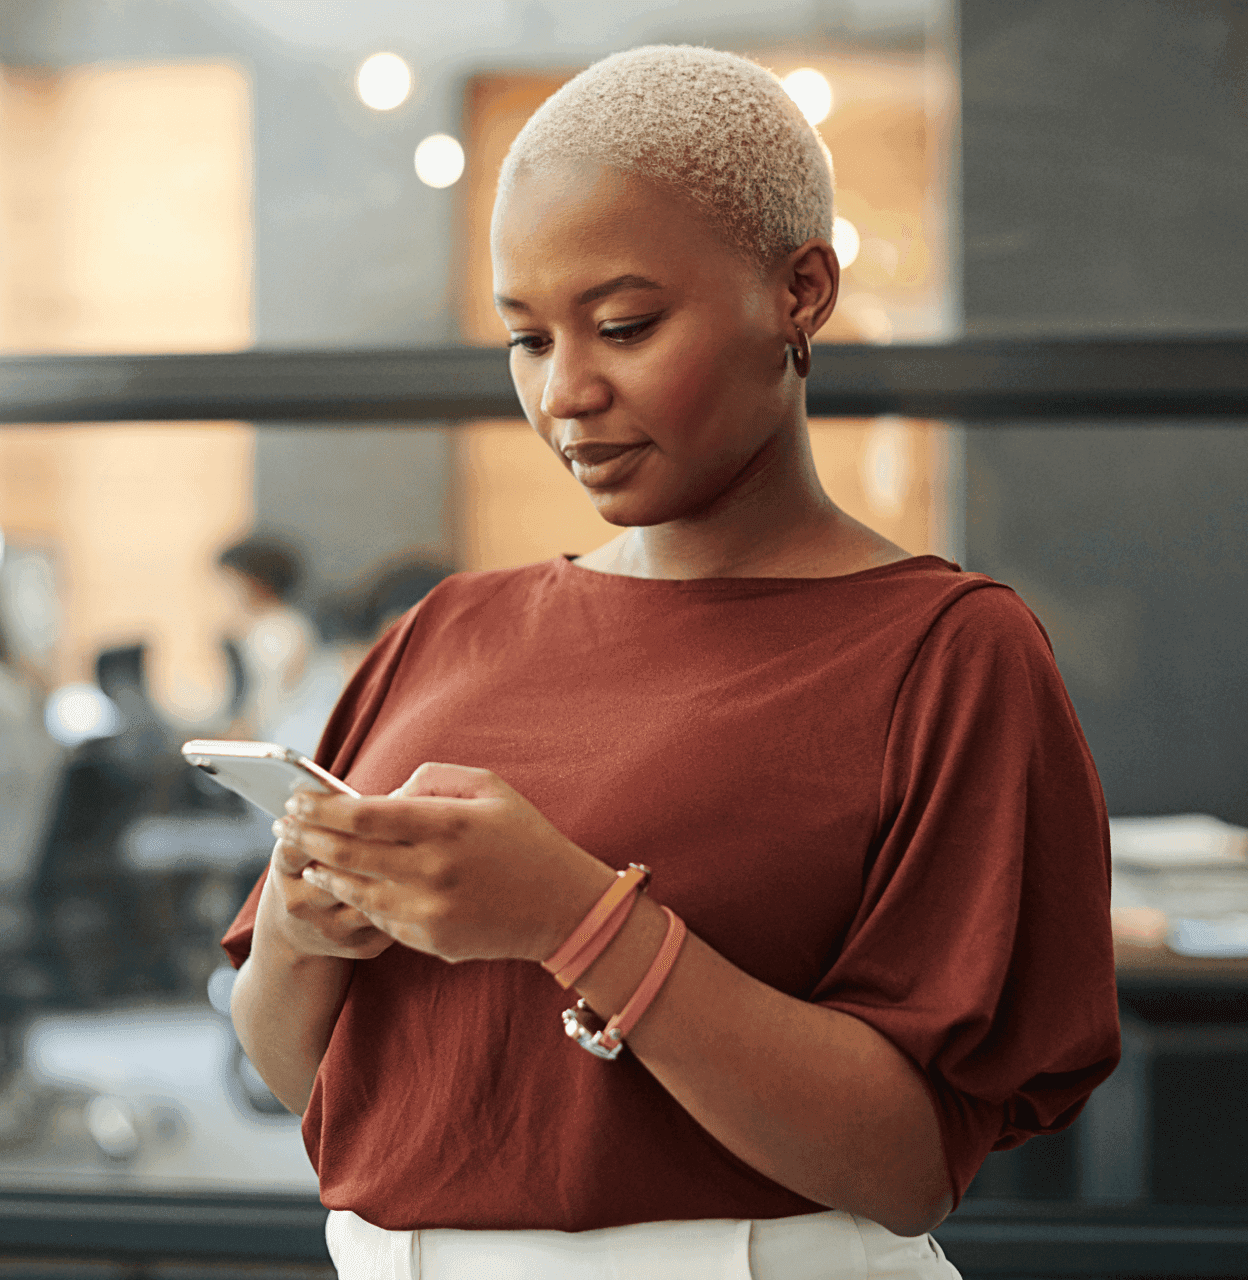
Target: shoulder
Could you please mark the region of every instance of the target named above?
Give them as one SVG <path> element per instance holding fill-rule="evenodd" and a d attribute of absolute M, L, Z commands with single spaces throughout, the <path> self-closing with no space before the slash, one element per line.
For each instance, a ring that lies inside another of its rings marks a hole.
<path fill-rule="evenodd" d="M 1039 618 L 1011 586 L 981 573 L 963 571 L 952 573 L 943 570 L 950 562 L 945 562 L 930 573 L 917 574 L 912 588 L 926 617 L 924 644 L 990 649 L 1000 645 L 1040 649 L 1052 656 L 1052 644 Z"/>
<path fill-rule="evenodd" d="M 1015 637 L 1040 638 L 1048 645 L 1048 638 L 1041 621 L 1012 586 L 976 573 L 966 589 L 949 603 L 947 625 L 972 633 Z"/>
<path fill-rule="evenodd" d="M 419 602 L 394 622 L 369 655 L 371 665 L 385 664 L 400 677 L 425 655 L 453 655 L 457 661 L 467 651 L 506 643 L 518 625 L 531 626 L 534 620 L 566 608 L 568 562 L 561 557 L 548 561 L 499 570 L 460 571 L 443 578 Z"/>
<path fill-rule="evenodd" d="M 913 658 L 942 648 L 989 649 L 996 645 L 1036 646 L 1051 654 L 1051 646 L 1041 622 L 1011 586 L 981 573 L 963 570 L 957 563 L 931 553 L 894 561 L 840 580 L 845 589 L 826 602 L 843 612 L 847 600 L 868 633 L 903 649 L 908 648 Z"/>
<path fill-rule="evenodd" d="M 902 794 L 915 778 L 946 775 L 976 782 L 976 794 L 1006 778 L 1038 767 L 1063 794 L 1095 796 L 1098 787 L 1092 758 L 1047 635 L 1039 619 L 1013 589 L 983 575 L 965 575 L 973 579 L 944 598 L 917 645 L 896 693 L 889 724 L 889 758 L 893 761 L 895 795 Z"/>
<path fill-rule="evenodd" d="M 506 569 L 463 571 L 448 576 L 435 585 L 424 598 L 394 625 L 406 627 L 407 632 L 440 625 L 482 612 L 511 611 L 532 606 L 536 598 L 549 597 L 566 575 L 567 563 L 561 556 L 551 560 Z"/>
<path fill-rule="evenodd" d="M 989 580 L 987 585 L 996 590 L 983 589 L 969 593 L 952 612 L 951 623 L 968 636 L 977 638 L 980 642 L 1009 646 L 1012 650 L 1031 653 L 1047 668 L 1056 669 L 1052 642 L 1041 620 L 1025 601 L 1009 586 Z"/>
<path fill-rule="evenodd" d="M 899 742 L 924 740 L 933 735 L 942 743 L 941 752 L 949 750 L 949 738 L 995 744 L 989 769 L 1002 767 L 1007 756 L 1031 757 L 1043 742 L 1061 742 L 1063 753 L 1091 764 L 1078 719 L 1045 630 L 1038 617 L 1011 587 L 981 575 L 966 575 L 977 579 L 945 598 L 920 641 L 898 689 L 890 732 Z"/>
<path fill-rule="evenodd" d="M 479 651 L 482 643 L 505 647 L 512 633 L 514 620 L 535 608 L 535 596 L 555 585 L 566 562 L 561 559 L 504 570 L 458 572 L 439 581 L 423 599 L 396 620 L 368 651 L 342 694 L 326 728 L 317 761 L 343 777 L 385 702 L 405 695 L 419 683 L 421 662 L 461 663 L 465 652 Z"/>
<path fill-rule="evenodd" d="M 916 699 L 924 705 L 997 705 L 1002 709 L 1013 698 L 1030 704 L 1068 701 L 1048 634 L 1037 616 L 1013 588 L 981 573 L 933 573 L 926 584 L 914 584 L 908 608 L 910 654 L 898 691 L 899 707 Z"/>

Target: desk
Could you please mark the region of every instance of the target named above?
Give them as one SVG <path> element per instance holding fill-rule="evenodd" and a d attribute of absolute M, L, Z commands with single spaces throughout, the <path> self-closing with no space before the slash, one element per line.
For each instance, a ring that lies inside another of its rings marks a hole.
<path fill-rule="evenodd" d="M 1115 949 L 1123 1054 L 1119 1067 L 1094 1093 L 1071 1129 L 987 1157 L 970 1199 L 996 1198 L 1137 1207 L 1154 1203 L 1191 1204 L 1207 1195 L 1210 1205 L 1248 1204 L 1248 1056 L 1248 960 L 1189 959 L 1163 947 L 1119 943 Z"/>
<path fill-rule="evenodd" d="M 1237 991 L 1248 994 L 1248 959 L 1212 959 L 1181 956 L 1164 946 L 1143 946 L 1115 940 L 1115 963 L 1121 993 L 1165 987 L 1174 990 L 1187 990 L 1208 988 Z"/>
<path fill-rule="evenodd" d="M 1123 1044 L 1123 1060 L 1113 1075 L 1094 1092 L 1078 1123 L 1079 1198 L 1120 1204 L 1173 1196 L 1165 1185 L 1179 1167 L 1166 1156 L 1166 1168 L 1154 1174 L 1153 1165 L 1160 1135 L 1155 1124 L 1156 1086 L 1153 1067 L 1159 1058 L 1248 1057 L 1248 959 L 1197 959 L 1178 955 L 1165 947 L 1116 943 L 1115 950 Z M 1194 1098 L 1193 1109 L 1213 1113 L 1225 1100 L 1215 1097 Z M 1224 1159 L 1248 1160 L 1229 1140 Z M 1209 1152 L 1210 1169 L 1221 1157 Z"/>

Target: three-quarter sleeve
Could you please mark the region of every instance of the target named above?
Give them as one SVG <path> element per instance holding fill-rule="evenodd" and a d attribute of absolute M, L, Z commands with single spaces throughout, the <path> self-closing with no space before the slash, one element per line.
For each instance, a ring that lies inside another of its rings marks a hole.
<path fill-rule="evenodd" d="M 1109 835 L 1103 793 L 1084 737 L 1039 621 L 1013 592 L 994 585 L 960 596 L 940 615 L 924 638 L 899 690 L 886 745 L 877 840 L 865 875 L 863 900 L 840 953 L 814 994 L 816 1001 L 864 1020 L 888 1038 L 922 1070 L 937 1111 L 955 1201 L 960 1199 L 987 1154 L 1068 1126 L 1118 1061 L 1120 1049 L 1109 906 Z"/>

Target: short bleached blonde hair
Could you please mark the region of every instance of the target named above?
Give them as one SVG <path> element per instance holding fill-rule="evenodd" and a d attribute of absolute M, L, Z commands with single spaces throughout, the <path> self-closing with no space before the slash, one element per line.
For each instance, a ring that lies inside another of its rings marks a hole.
<path fill-rule="evenodd" d="M 590 161 L 655 182 L 692 200 L 731 245 L 764 270 L 814 236 L 831 241 L 833 216 L 833 168 L 827 147 L 770 71 L 742 57 L 704 47 L 654 44 L 611 55 L 577 75 L 543 103 L 521 130 L 503 162 L 499 179 L 499 205 L 521 172 L 543 172 L 569 161 Z"/>

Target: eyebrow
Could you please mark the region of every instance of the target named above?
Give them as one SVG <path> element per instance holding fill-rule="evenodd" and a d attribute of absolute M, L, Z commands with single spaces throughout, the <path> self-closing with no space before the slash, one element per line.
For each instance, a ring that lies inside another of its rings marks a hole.
<path fill-rule="evenodd" d="M 635 274 L 625 274 L 585 290 L 575 299 L 577 306 L 583 306 L 624 289 L 662 290 L 663 286 L 657 282 Z M 526 312 L 530 310 L 527 304 L 515 299 L 495 294 L 494 299 L 497 308 Z"/>

